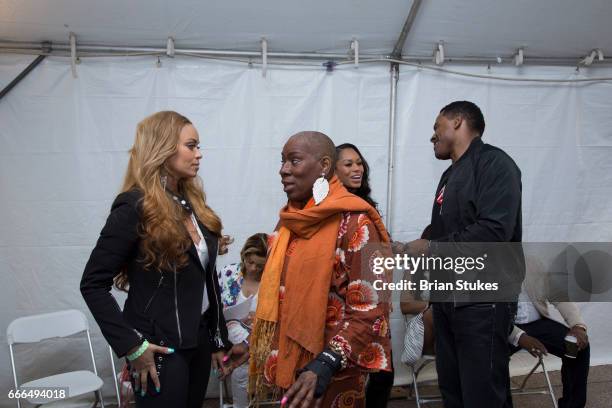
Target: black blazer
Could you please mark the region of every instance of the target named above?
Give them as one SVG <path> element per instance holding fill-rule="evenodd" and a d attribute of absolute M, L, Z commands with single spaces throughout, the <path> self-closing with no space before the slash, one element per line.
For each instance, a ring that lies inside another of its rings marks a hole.
<path fill-rule="evenodd" d="M 113 203 L 110 214 L 86 265 L 80 285 L 81 292 L 104 336 L 118 356 L 124 356 L 131 349 L 141 343 L 143 337 L 157 344 L 178 349 L 194 348 L 206 341 L 212 351 L 230 347 L 220 297 L 220 291 L 215 266 L 219 238 L 198 222 L 209 251 L 209 264 L 204 270 L 193 244 L 188 251 L 188 263 L 176 273 L 170 271 L 146 270 L 142 262 L 143 255 L 141 251 L 139 235 L 142 193 L 135 190 L 119 194 Z M 129 293 L 122 312 L 110 291 L 113 284 L 113 279 L 126 265 L 129 284 Z M 210 306 L 202 316 L 201 310 L 205 281 Z"/>

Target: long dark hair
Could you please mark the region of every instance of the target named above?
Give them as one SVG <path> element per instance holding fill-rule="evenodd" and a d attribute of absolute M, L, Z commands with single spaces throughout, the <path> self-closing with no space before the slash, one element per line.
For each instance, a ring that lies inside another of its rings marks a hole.
<path fill-rule="evenodd" d="M 377 202 L 372 199 L 371 194 L 371 189 L 369 185 L 369 166 L 366 160 L 358 148 L 354 145 L 350 143 L 344 143 L 336 146 L 337 157 L 339 157 L 341 151 L 345 149 L 351 149 L 355 151 L 358 155 L 361 160 L 364 169 L 362 177 L 362 181 L 361 186 L 357 189 L 350 189 L 349 191 L 354 194 L 361 198 L 367 202 L 373 207 L 377 210 Z"/>

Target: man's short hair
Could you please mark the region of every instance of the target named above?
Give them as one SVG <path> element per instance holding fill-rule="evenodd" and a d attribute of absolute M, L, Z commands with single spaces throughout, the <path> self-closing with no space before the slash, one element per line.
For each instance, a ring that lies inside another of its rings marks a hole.
<path fill-rule="evenodd" d="M 478 133 L 479 137 L 483 135 L 485 127 L 485 122 L 484 117 L 479 107 L 471 101 L 456 101 L 446 105 L 439 113 L 447 117 L 455 118 L 457 116 L 461 116 L 467 123 L 470 129 Z"/>

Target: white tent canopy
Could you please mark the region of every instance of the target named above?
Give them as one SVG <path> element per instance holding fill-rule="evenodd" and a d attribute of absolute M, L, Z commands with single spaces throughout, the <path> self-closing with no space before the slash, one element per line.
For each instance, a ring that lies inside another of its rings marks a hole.
<path fill-rule="evenodd" d="M 270 232 L 284 199 L 277 172 L 282 143 L 294 132 L 312 128 L 329 134 L 336 143 L 351 142 L 359 146 L 370 164 L 373 193 L 384 213 L 388 196 L 393 213 L 387 222 L 397 240 L 414 240 L 429 221 L 432 197 L 438 178 L 448 163 L 435 160 L 428 142 L 435 117 L 440 108 L 452 100 L 467 99 L 479 104 L 487 120 L 486 140 L 505 149 L 522 169 L 524 241 L 612 241 L 612 160 L 612 81 L 570 82 L 513 82 L 496 80 L 491 77 L 571 81 L 612 77 L 608 62 L 612 60 L 612 1 L 593 0 L 577 3 L 567 0 L 498 2 L 437 0 L 423 1 L 410 28 L 402 54 L 406 60 L 431 64 L 434 45 L 443 40 L 446 57 L 472 65 L 445 64 L 443 68 L 481 77 L 468 77 L 401 64 L 397 86 L 387 62 L 338 66 L 330 73 L 321 67 L 327 56 L 308 57 L 310 65 L 299 65 L 286 54 L 262 76 L 260 66 L 228 61 L 211 61 L 178 54 L 157 64 L 157 56 L 116 56 L 123 47 L 150 47 L 163 56 L 168 36 L 175 39 L 176 50 L 215 50 L 261 52 L 260 37 L 267 37 L 270 52 L 333 54 L 335 60 L 349 59 L 349 44 L 354 37 L 364 58 L 391 54 L 413 3 L 399 0 L 365 1 L 234 1 L 230 2 L 174 1 L 0 1 L 0 89 L 13 80 L 33 57 L 14 53 L 36 53 L 42 40 L 65 46 L 60 53 L 54 51 L 0 101 L 0 273 L 4 280 L 0 293 L 0 328 L 18 316 L 73 307 L 87 310 L 77 288 L 82 271 L 120 185 L 136 123 L 146 115 L 162 109 L 174 109 L 191 118 L 201 135 L 204 157 L 200 174 L 212 207 L 223 217 L 225 231 L 237 240 L 220 264 L 236 261 L 244 238 L 256 232 Z M 612 364 L 611 303 L 587 303 L 580 305 L 590 329 L 592 364 Z M 69 32 L 77 35 L 77 56 L 89 46 L 115 47 L 114 56 L 82 58 L 73 78 L 67 45 Z M 37 369 L 43 371 L 58 367 L 83 368 L 88 361 L 68 346 Z M 101 372 L 106 375 L 105 396 L 113 393 L 103 338 L 94 323 L 94 343 Z M 498 55 L 506 62 L 523 46 L 528 66 L 494 65 Z M 576 64 L 594 49 L 600 49 L 605 59 L 576 71 Z M 401 341 L 402 323 L 397 306 L 392 327 L 396 347 Z M 56 345 L 52 344 L 30 352 L 22 361 L 32 363 Z M 0 379 L 3 389 L 12 388 L 10 373 L 5 368 Z M 393 179 L 388 178 L 389 152 L 394 152 Z M 0 366 L 9 368 L 8 353 L 0 353 Z M 398 383 L 407 379 L 398 362 Z M 9 400 L 0 399 L 1 406 L 10 406 Z M 36 370 L 24 371 L 25 378 Z"/>
<path fill-rule="evenodd" d="M 167 37 L 173 37 L 178 48 L 259 51 L 261 37 L 267 37 L 271 52 L 321 52 L 346 53 L 352 38 L 359 40 L 361 53 L 388 54 L 393 48 L 413 2 L 404 0 L 343 0 L 331 1 L 265 0 L 255 1 L 241 0 L 218 2 L 179 0 L 171 2 L 160 0 L 106 1 L 52 0 L 1 1 L 0 14 L 0 41 L 68 43 L 68 34 L 74 31 L 80 43 L 113 46 L 134 46 L 165 47 Z M 612 3 L 606 0 L 555 0 L 496 2 L 485 0 L 456 1 L 452 0 L 425 0 L 421 5 L 403 50 L 404 55 L 430 59 L 435 43 L 443 41 L 446 45 L 448 57 L 494 57 L 511 55 L 522 46 L 527 57 L 579 59 L 597 47 L 612 58 Z"/>

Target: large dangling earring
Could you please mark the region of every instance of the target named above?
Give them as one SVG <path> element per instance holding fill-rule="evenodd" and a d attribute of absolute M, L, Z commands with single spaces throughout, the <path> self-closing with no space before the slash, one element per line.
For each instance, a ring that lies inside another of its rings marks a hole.
<path fill-rule="evenodd" d="M 329 192 L 329 183 L 325 177 L 325 173 L 322 173 L 320 178 L 317 179 L 313 185 L 312 189 L 313 193 L 313 197 L 315 205 L 319 205 L 327 196 Z"/>
<path fill-rule="evenodd" d="M 164 191 L 166 190 L 167 180 L 168 176 L 166 175 L 162 175 L 160 178 L 161 184 Z"/>

